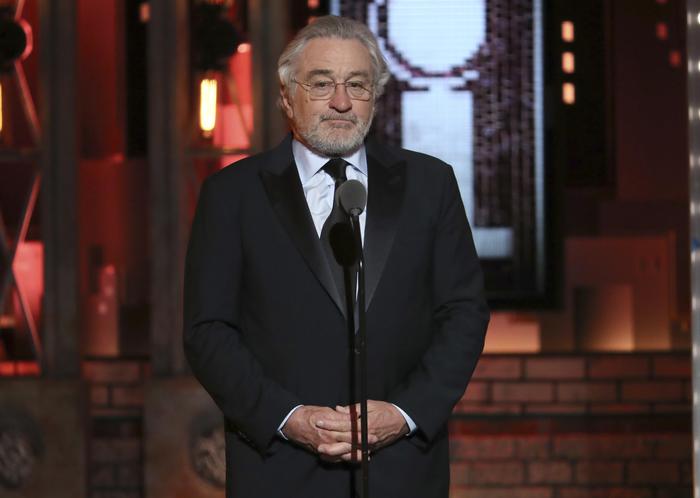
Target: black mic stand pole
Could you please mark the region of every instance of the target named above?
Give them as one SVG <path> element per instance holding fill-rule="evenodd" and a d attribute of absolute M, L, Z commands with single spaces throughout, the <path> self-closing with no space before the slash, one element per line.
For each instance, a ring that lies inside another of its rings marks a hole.
<path fill-rule="evenodd" d="M 354 356 L 356 360 L 356 369 L 359 373 L 361 451 L 361 498 L 369 498 L 369 470 L 368 466 L 369 458 L 368 433 L 367 382 L 367 356 L 366 333 L 365 290 L 365 269 L 359 213 L 349 213 L 354 236 L 357 254 L 358 280 L 357 306 L 359 327 L 355 339 Z M 353 309 L 349 316 L 354 317 Z"/>

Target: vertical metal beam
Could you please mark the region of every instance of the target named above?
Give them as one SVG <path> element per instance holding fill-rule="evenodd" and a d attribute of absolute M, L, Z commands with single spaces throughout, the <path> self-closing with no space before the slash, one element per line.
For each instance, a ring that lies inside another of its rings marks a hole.
<path fill-rule="evenodd" d="M 45 286 L 43 319 L 46 375 L 55 378 L 79 376 L 79 340 L 77 229 L 77 156 L 76 133 L 76 0 L 55 1 L 40 0 L 40 71 L 42 139 L 41 148 L 41 167 L 43 178 L 41 197 L 41 228 L 45 246 L 44 271 Z"/>
<path fill-rule="evenodd" d="M 251 148 L 254 153 L 260 152 L 277 144 L 287 132 L 287 125 L 277 105 L 279 90 L 276 62 L 284 47 L 289 40 L 290 32 L 289 12 L 290 8 L 287 2 L 280 2 L 276 0 L 249 0 L 248 6 L 250 39 L 253 52 L 253 105 L 255 118 Z"/>
<path fill-rule="evenodd" d="M 150 251 L 151 318 L 150 322 L 151 362 L 153 373 L 162 376 L 182 373 L 186 370 L 181 340 L 182 316 L 182 280 L 186 242 L 189 222 L 185 204 L 184 189 L 186 161 L 184 154 L 188 143 L 189 77 L 189 21 L 187 0 L 151 0 L 150 5 L 150 18 L 148 30 L 149 121 L 150 231 L 149 243 Z"/>
<path fill-rule="evenodd" d="M 693 420 L 694 462 L 693 467 L 694 497 L 700 498 L 700 144 L 700 0 L 687 0 L 687 53 L 689 140 L 689 159 L 690 235 L 691 239 L 690 256 L 691 260 L 692 332 L 692 352 Z"/>

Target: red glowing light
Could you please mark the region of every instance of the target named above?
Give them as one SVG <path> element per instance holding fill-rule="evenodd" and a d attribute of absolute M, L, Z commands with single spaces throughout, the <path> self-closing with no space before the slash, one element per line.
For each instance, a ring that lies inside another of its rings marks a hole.
<path fill-rule="evenodd" d="M 664 22 L 658 22 L 656 25 L 656 37 L 660 40 L 666 40 L 668 37 L 668 25 Z"/>
<path fill-rule="evenodd" d="M 38 363 L 33 361 L 0 361 L 0 377 L 5 377 L 36 376 L 40 375 L 40 369 Z"/>
<path fill-rule="evenodd" d="M 682 58 L 680 51 L 676 50 L 673 50 L 669 52 L 669 63 L 672 67 L 676 68 L 681 66 Z"/>
<path fill-rule="evenodd" d="M 36 322 L 41 313 L 41 303 L 44 290 L 44 281 L 43 260 L 44 250 L 43 243 L 35 241 L 22 242 L 17 249 L 13 265 L 13 271 L 16 277 L 18 285 L 21 287 L 29 307 L 29 311 Z"/>
<path fill-rule="evenodd" d="M 143 23 L 147 23 L 150 19 L 150 6 L 148 2 L 142 2 L 139 6 L 139 20 Z"/>

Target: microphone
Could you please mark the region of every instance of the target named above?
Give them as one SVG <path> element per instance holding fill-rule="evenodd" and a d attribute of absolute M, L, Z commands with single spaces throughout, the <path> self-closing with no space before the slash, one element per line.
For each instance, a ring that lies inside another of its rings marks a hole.
<path fill-rule="evenodd" d="M 341 207 L 343 208 L 345 212 L 351 216 L 359 216 L 365 209 L 367 201 L 367 192 L 363 184 L 357 180 L 351 180 L 346 181 L 338 187 L 337 193 Z"/>

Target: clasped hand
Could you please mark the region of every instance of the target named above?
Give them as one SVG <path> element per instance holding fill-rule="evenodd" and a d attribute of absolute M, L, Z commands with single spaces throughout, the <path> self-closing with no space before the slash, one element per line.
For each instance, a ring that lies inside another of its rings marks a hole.
<path fill-rule="evenodd" d="M 345 406 L 338 406 L 334 409 L 327 407 L 306 405 L 299 408 L 291 415 L 282 430 L 287 438 L 319 455 L 324 460 L 333 462 L 361 460 L 360 431 L 360 409 L 358 404 L 353 407 Z M 371 452 L 390 444 L 408 433 L 408 427 L 404 418 L 393 404 L 382 401 L 368 400 L 368 442 Z"/>

